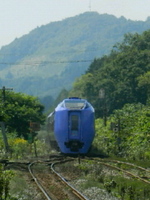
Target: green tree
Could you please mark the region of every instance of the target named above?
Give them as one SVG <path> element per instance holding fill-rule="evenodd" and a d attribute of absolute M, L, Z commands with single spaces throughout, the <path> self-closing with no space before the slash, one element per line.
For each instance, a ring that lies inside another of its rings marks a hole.
<path fill-rule="evenodd" d="M 72 92 L 75 94 L 80 94 L 85 98 L 89 99 L 93 105 L 96 111 L 96 116 L 101 118 L 103 111 L 104 104 L 107 108 L 107 115 L 112 113 L 116 109 L 121 109 L 125 104 L 130 103 L 139 103 L 146 104 L 149 97 L 149 79 L 150 63 L 149 65 L 150 57 L 149 53 L 150 49 L 150 30 L 141 34 L 126 34 L 122 43 L 116 44 L 109 55 L 98 59 L 95 59 L 85 74 L 79 79 L 75 83 Z M 105 91 L 105 104 L 99 98 L 99 90 L 102 89 Z"/>
<path fill-rule="evenodd" d="M 96 132 L 97 134 L 94 140 L 94 146 L 98 148 L 101 152 L 102 150 L 104 154 L 115 155 L 124 157 L 128 159 L 143 160 L 143 159 L 148 160 L 150 157 L 150 150 L 149 146 L 150 134 L 150 107 L 140 104 L 126 104 L 123 108 L 119 110 L 115 110 L 114 115 L 113 113 L 110 117 L 109 115 L 107 126 L 104 127 L 102 119 L 97 119 L 96 122 Z"/>
<path fill-rule="evenodd" d="M 146 90 L 147 95 L 147 99 L 150 100 L 150 71 L 149 71 L 137 78 L 138 80 L 138 85 L 141 89 Z"/>
<path fill-rule="evenodd" d="M 43 124 L 45 120 L 45 116 L 43 114 L 44 107 L 39 101 L 36 97 L 30 96 L 25 94 L 12 92 L 7 92 L 6 90 L 6 97 L 5 102 L 4 102 L 2 107 L 0 107 L 1 114 L 4 119 L 6 126 L 7 133 L 8 132 L 16 132 L 18 137 L 22 137 L 26 139 L 28 138 L 28 134 L 30 131 L 30 121 L 34 122 L 38 122 L 41 124 Z"/>
<path fill-rule="evenodd" d="M 8 170 L 5 170 L 4 172 L 3 167 L 0 163 L 0 199 L 2 200 L 11 199 L 15 199 L 16 198 L 10 197 L 9 191 L 10 193 L 10 181 L 14 175 L 12 171 Z"/>

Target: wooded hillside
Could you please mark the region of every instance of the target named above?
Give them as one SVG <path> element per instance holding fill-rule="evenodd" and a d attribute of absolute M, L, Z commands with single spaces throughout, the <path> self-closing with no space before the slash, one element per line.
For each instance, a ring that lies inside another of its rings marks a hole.
<path fill-rule="evenodd" d="M 78 79 L 74 84 L 74 87 L 70 94 L 77 96 L 80 96 L 89 100 L 94 106 L 96 110 L 96 115 L 100 117 L 103 113 L 104 106 L 108 115 L 116 109 L 121 109 L 125 104 L 130 103 L 140 103 L 145 104 L 149 102 L 150 98 L 150 30 L 145 32 L 142 34 L 127 34 L 124 39 L 122 43 L 118 43 L 112 50 L 110 54 L 101 58 L 94 60 L 85 74 Z"/>
<path fill-rule="evenodd" d="M 73 81 L 87 70 L 94 58 L 99 58 L 104 55 L 107 55 L 111 50 L 114 44 L 123 40 L 123 35 L 128 32 L 133 33 L 137 32 L 140 33 L 150 28 L 150 21 L 149 17 L 146 21 L 133 21 L 125 19 L 124 17 L 118 18 L 112 15 L 103 14 L 101 15 L 95 12 L 87 12 L 80 15 L 62 20 L 63 21 L 54 22 L 44 25 L 33 30 L 28 34 L 20 38 L 17 38 L 10 44 L 1 48 L 0 53 L 0 86 L 13 87 L 16 92 L 21 92 L 40 97 L 51 96 L 55 98 L 61 90 L 62 88 L 71 89 Z"/>

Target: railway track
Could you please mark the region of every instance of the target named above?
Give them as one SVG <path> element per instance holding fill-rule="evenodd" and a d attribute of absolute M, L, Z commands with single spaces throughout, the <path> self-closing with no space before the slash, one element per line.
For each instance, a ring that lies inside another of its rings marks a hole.
<path fill-rule="evenodd" d="M 47 189 L 43 186 L 41 178 L 39 178 L 39 177 L 35 171 L 36 170 L 33 170 L 34 165 L 45 164 L 43 165 L 50 166 L 51 171 L 55 174 L 55 181 L 59 182 L 59 185 L 58 190 L 60 190 L 60 184 L 62 185 L 61 188 L 66 188 L 67 185 L 67 191 L 69 191 L 69 195 L 70 195 L 69 199 L 82 200 L 88 200 L 88 198 L 86 197 L 80 192 L 76 189 L 69 183 L 67 181 L 62 175 L 55 170 L 55 165 L 57 165 L 66 162 L 72 161 L 74 159 L 64 159 L 66 160 L 58 159 L 55 159 L 44 162 L 42 161 L 37 161 L 33 162 L 28 165 L 28 169 L 33 179 L 37 185 L 38 187 L 45 197 L 45 199 L 50 200 L 58 200 L 58 199 L 62 200 L 63 198 L 61 195 L 61 198 L 55 193 L 52 192 Z M 64 196 L 64 200 L 65 199 L 69 197 L 65 197 L 67 195 L 65 192 Z M 60 196 L 60 194 L 58 195 Z M 50 182 L 50 179 L 49 180 Z M 58 186 L 58 183 L 57 184 Z"/>
<path fill-rule="evenodd" d="M 39 180 L 37 179 L 32 170 L 32 166 L 38 162 L 33 162 L 28 165 L 28 169 L 33 179 L 40 190 L 43 194 L 47 200 L 52 200 L 51 196 L 50 196 L 41 184 Z"/>
<path fill-rule="evenodd" d="M 107 167 L 113 169 L 120 171 L 124 173 L 128 176 L 139 180 L 150 185 L 150 170 L 134 164 L 133 163 L 125 162 L 117 160 L 102 159 L 98 158 L 94 158 L 91 160 L 93 160 L 98 163 Z M 133 169 L 133 168 L 138 170 L 138 171 L 142 172 L 142 177 L 137 174 L 137 173 L 135 174 L 131 172 Z M 123 169 L 127 167 L 130 168 L 130 171 Z M 117 165 L 120 165 L 120 167 L 116 166 Z M 117 164 L 115 165 L 113 164 Z"/>
<path fill-rule="evenodd" d="M 79 163 L 78 158 L 60 157 L 53 156 L 49 159 L 44 161 L 42 159 L 38 161 L 22 163 L 16 162 L 7 162 L 7 164 L 14 166 L 20 170 L 21 168 L 24 169 L 28 166 L 28 170 L 30 171 L 33 181 L 34 180 L 41 192 L 44 196 L 43 200 L 56 200 L 61 199 L 61 200 L 65 199 L 74 200 L 86 200 L 89 198 L 90 200 L 95 199 L 97 200 L 102 197 L 100 192 L 97 197 L 98 198 L 93 197 L 95 192 L 91 194 L 82 191 L 85 195 L 81 194 L 80 186 L 76 184 L 82 175 L 83 179 L 84 169 L 88 169 L 88 173 L 94 177 L 99 176 L 99 183 L 103 187 L 101 188 L 105 188 L 105 184 L 110 183 L 111 187 L 112 180 L 119 181 L 115 177 L 119 176 L 125 178 L 129 182 L 129 186 L 131 180 L 135 181 L 136 180 L 142 183 L 143 181 L 144 188 L 143 192 L 147 192 L 149 197 L 149 193 L 150 183 L 150 169 L 145 167 L 145 168 L 138 165 L 132 163 L 109 159 L 93 158 L 89 157 L 81 158 Z M 128 193 L 130 188 L 124 189 L 125 187 L 120 182 L 116 182 L 117 186 L 115 190 L 117 191 L 119 187 L 127 191 Z M 95 171 L 92 169 L 98 169 L 97 176 L 94 175 Z M 107 198 L 104 197 L 104 199 L 109 199 L 109 197 Z M 78 190 L 74 189 L 78 187 Z M 69 164 L 70 160 L 72 162 Z M 75 175 L 75 170 L 77 172 Z M 148 197 L 143 200 L 148 199 Z M 143 193 L 139 194 L 142 195 Z"/>

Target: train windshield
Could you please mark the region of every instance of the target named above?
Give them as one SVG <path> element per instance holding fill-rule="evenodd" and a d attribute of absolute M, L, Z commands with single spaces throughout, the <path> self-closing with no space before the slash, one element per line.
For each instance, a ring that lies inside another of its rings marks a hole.
<path fill-rule="evenodd" d="M 69 109 L 83 109 L 85 107 L 86 103 L 84 100 L 74 100 L 76 101 L 72 100 L 65 100 L 64 104 L 65 102 L 65 107 Z"/>

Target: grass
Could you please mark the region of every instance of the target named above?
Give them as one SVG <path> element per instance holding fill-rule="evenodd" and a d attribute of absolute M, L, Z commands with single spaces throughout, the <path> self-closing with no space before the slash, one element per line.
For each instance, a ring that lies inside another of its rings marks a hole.
<path fill-rule="evenodd" d="M 20 200 L 18 199 L 25 200 L 29 200 L 33 199 L 35 195 L 37 195 L 36 189 L 35 191 L 33 187 L 30 187 L 29 180 L 30 182 L 30 180 L 25 172 L 23 173 L 19 171 L 15 171 L 16 174 L 11 181 L 10 186 L 10 195 L 16 200 Z"/>
<path fill-rule="evenodd" d="M 82 171 L 83 176 L 81 178 L 87 181 L 81 182 L 81 188 L 83 189 L 87 189 L 93 187 L 101 188 L 106 190 L 108 194 L 110 194 L 122 200 L 150 200 L 150 185 L 147 184 L 135 179 L 130 178 L 125 176 L 121 173 L 116 171 L 112 173 L 108 173 L 110 172 L 104 167 L 96 165 L 90 161 L 88 164 L 83 162 L 78 167 L 83 170 Z M 142 165 L 145 166 L 145 164 Z"/>

